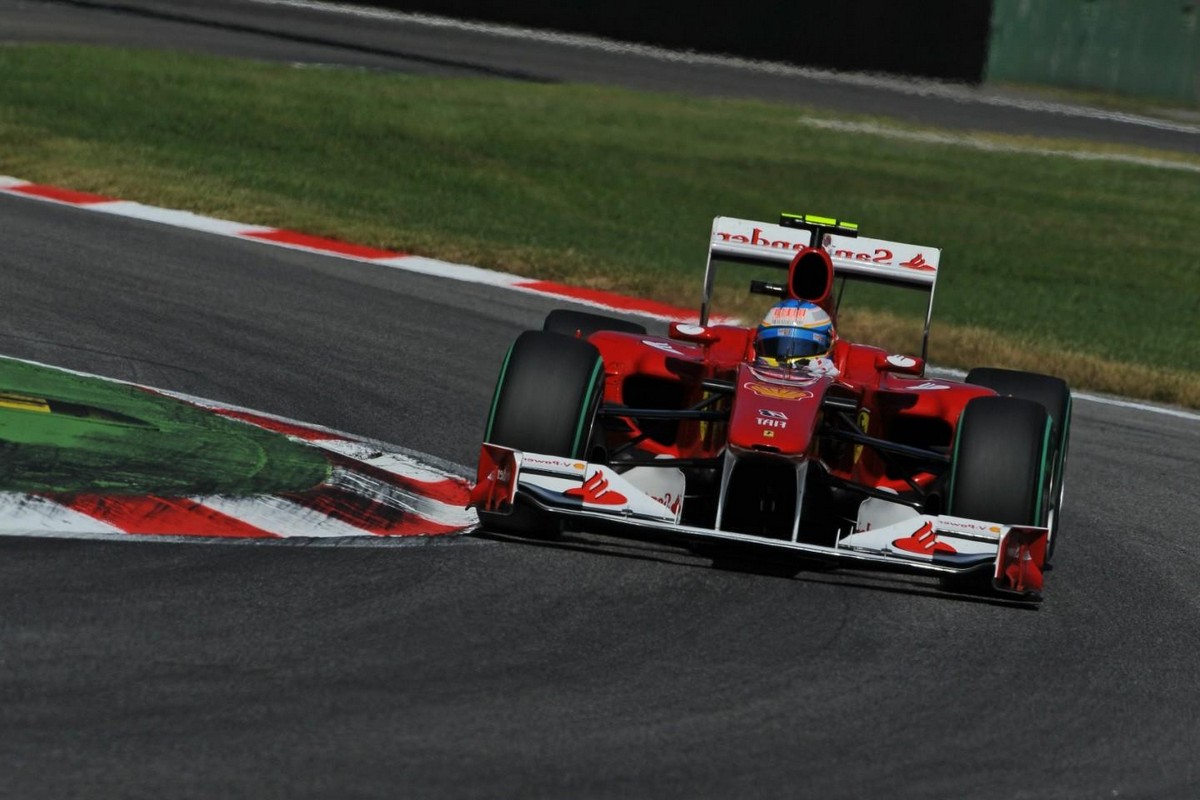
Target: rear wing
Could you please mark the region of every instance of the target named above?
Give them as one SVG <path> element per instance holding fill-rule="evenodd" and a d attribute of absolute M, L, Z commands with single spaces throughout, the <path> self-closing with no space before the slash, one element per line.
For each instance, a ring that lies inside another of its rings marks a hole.
<path fill-rule="evenodd" d="M 941 249 L 863 237 L 853 238 L 827 233 L 822 246 L 830 255 L 836 276 L 840 274 L 897 285 L 928 286 L 931 292 L 936 281 Z"/>
<path fill-rule="evenodd" d="M 721 261 L 777 267 L 786 271 L 796 253 L 807 247 L 820 246 L 830 255 L 835 279 L 848 278 L 928 291 L 922 357 L 926 357 L 934 291 L 940 262 L 940 248 L 856 236 L 857 226 L 821 217 L 783 215 L 780 220 L 789 224 L 776 224 L 730 217 L 717 217 L 713 219 L 700 316 L 700 325 L 708 325 L 717 264 Z"/>
<path fill-rule="evenodd" d="M 774 265 L 786 269 L 797 251 L 809 246 L 822 246 L 830 255 L 836 276 L 845 275 L 892 284 L 934 287 L 940 258 L 940 249 L 932 247 L 818 231 L 821 235 L 820 245 L 813 244 L 813 230 L 728 217 L 716 217 L 713 223 L 708 260 L 716 259 Z"/>

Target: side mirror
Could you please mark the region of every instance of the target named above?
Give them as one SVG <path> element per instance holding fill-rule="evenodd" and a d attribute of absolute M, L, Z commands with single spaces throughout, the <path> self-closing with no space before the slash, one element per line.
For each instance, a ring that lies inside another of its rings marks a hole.
<path fill-rule="evenodd" d="M 698 343 L 704 345 L 717 341 L 719 337 L 717 333 L 710 328 L 705 326 L 675 322 L 670 322 L 669 327 L 669 338 L 682 341 Z"/>
<path fill-rule="evenodd" d="M 882 372 L 892 372 L 920 377 L 924 375 L 925 363 L 923 359 L 912 356 L 897 354 L 881 354 L 876 355 L 875 364 L 876 370 Z"/>

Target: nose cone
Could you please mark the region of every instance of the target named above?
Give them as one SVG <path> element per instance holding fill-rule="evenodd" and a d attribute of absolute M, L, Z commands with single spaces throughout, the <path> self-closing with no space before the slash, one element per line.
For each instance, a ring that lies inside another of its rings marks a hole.
<path fill-rule="evenodd" d="M 787 456 L 804 457 L 812 445 L 825 392 L 834 379 L 827 376 L 806 376 L 802 371 L 785 377 L 773 377 L 782 373 L 767 374 L 742 365 L 730 418 L 729 446 L 737 451 L 777 453 Z"/>

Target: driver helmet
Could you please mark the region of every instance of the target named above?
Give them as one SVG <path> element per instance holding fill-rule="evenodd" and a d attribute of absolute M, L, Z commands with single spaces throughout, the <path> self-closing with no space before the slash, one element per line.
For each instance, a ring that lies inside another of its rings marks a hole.
<path fill-rule="evenodd" d="M 832 348 L 835 334 L 832 322 L 827 312 L 814 303 L 795 299 L 788 299 L 772 307 L 768 310 L 756 332 L 755 347 L 758 364 L 769 367 L 792 367 L 801 366 L 812 359 L 828 356 Z"/>

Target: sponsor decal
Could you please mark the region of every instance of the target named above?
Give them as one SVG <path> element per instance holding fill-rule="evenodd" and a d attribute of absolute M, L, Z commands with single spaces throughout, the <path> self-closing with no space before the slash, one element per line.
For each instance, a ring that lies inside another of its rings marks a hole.
<path fill-rule="evenodd" d="M 895 253 L 890 248 L 878 247 L 871 252 L 858 252 L 847 249 L 837 249 L 832 252 L 832 257 L 886 266 L 898 266 L 919 271 L 934 272 L 936 267 L 926 262 L 922 253 L 918 252 L 913 258 L 897 264 Z"/>
<path fill-rule="evenodd" d="M 622 494 L 609 488 L 609 481 L 598 468 L 580 487 L 568 489 L 564 494 L 571 497 L 579 497 L 586 504 L 613 506 L 624 505 L 628 503 L 628 499 Z"/>
<path fill-rule="evenodd" d="M 1002 533 L 1002 527 L 994 524 L 957 518 L 951 519 L 942 516 L 938 521 L 938 531 L 952 533 L 958 532 L 965 533 L 989 533 L 998 534 Z"/>
<path fill-rule="evenodd" d="M 774 418 L 757 417 L 756 421 L 759 426 L 764 427 L 782 429 L 786 429 L 787 425 L 786 421 Z"/>
<path fill-rule="evenodd" d="M 908 537 L 893 541 L 892 546 L 900 550 L 921 555 L 932 555 L 936 553 L 944 553 L 951 554 L 957 552 L 952 546 L 937 539 L 932 522 L 925 522 L 918 530 Z"/>
<path fill-rule="evenodd" d="M 861 253 L 846 249 L 841 249 L 835 250 L 832 254 L 834 258 L 839 258 L 880 264 L 891 266 L 894 258 L 893 252 L 886 248 L 877 248 L 871 253 Z"/>
<path fill-rule="evenodd" d="M 771 240 L 762 237 L 762 228 L 754 227 L 750 237 L 740 234 L 734 234 L 723 232 L 714 233 L 714 240 L 719 240 L 724 242 L 746 244 L 762 247 L 789 250 L 801 250 L 806 246 L 806 242 L 793 242 L 785 240 Z"/>
<path fill-rule="evenodd" d="M 788 419 L 787 415 L 783 412 L 771 409 L 759 409 L 758 413 L 761 416 L 784 420 Z"/>
<path fill-rule="evenodd" d="M 676 326 L 676 330 L 683 335 L 700 335 L 706 332 L 705 326 L 685 324 L 680 324 Z"/>
<path fill-rule="evenodd" d="M 923 253 L 919 253 L 909 261 L 901 262 L 900 266 L 920 271 L 936 271 L 935 267 L 927 263 L 924 258 Z"/>
<path fill-rule="evenodd" d="M 667 508 L 673 513 L 678 515 L 683 501 L 683 494 L 675 495 L 669 492 L 661 496 L 650 495 L 651 499 L 655 500 Z"/>
<path fill-rule="evenodd" d="M 929 381 L 910 387 L 912 390 L 938 390 L 951 388 L 947 385 Z"/>
<path fill-rule="evenodd" d="M 786 400 L 797 400 L 812 397 L 813 393 L 802 389 L 751 382 L 746 382 L 743 387 L 761 397 Z"/>
<path fill-rule="evenodd" d="M 547 468 L 554 468 L 582 472 L 585 467 L 585 463 L 576 460 L 542 456 L 535 454 L 524 454 L 522 460 L 525 465 Z"/>
<path fill-rule="evenodd" d="M 805 307 L 776 306 L 769 309 L 763 320 L 763 324 L 771 326 L 786 325 L 798 325 L 806 327 L 817 327 L 823 325 L 830 324 L 830 319 L 827 313 L 818 307 L 809 308 Z"/>
<path fill-rule="evenodd" d="M 916 365 L 916 359 L 909 356 L 893 354 L 887 357 L 887 363 L 898 368 L 910 368 Z"/>
<path fill-rule="evenodd" d="M 857 417 L 857 424 L 864 434 L 867 433 L 870 419 L 870 411 L 866 407 L 859 410 Z M 854 446 L 854 463 L 858 464 L 865 446 L 860 444 Z"/>
<path fill-rule="evenodd" d="M 762 432 L 762 436 L 765 438 L 775 438 L 775 431 L 768 429 L 764 429 Z"/>
<path fill-rule="evenodd" d="M 642 343 L 658 350 L 676 355 L 683 355 L 680 351 L 676 350 L 670 343 L 666 342 L 643 339 Z"/>

